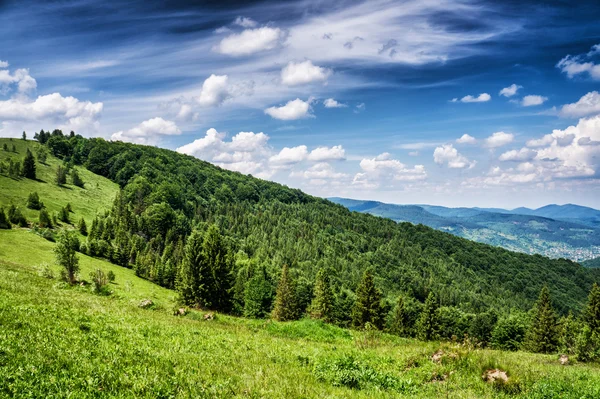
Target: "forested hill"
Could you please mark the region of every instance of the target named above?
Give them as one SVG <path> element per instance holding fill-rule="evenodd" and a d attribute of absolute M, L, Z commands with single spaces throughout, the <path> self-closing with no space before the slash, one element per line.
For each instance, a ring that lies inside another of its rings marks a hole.
<path fill-rule="evenodd" d="M 106 258 L 115 263 L 134 268 L 137 274 L 169 288 L 174 288 L 186 241 L 194 228 L 204 232 L 213 224 L 217 225 L 235 259 L 234 303 L 233 312 L 244 304 L 243 286 L 258 269 L 268 274 L 267 281 L 276 281 L 284 264 L 289 265 L 297 283 L 301 306 L 307 307 L 317 271 L 323 267 L 332 270 L 337 302 L 352 301 L 354 291 L 365 269 L 374 268 L 377 283 L 391 301 L 401 292 L 421 303 L 434 291 L 443 306 L 454 306 L 468 312 L 481 312 L 493 307 L 503 312 L 513 307 L 528 311 L 545 283 L 550 289 L 557 309 L 562 313 L 580 310 L 594 281 L 600 281 L 600 271 L 586 269 L 569 260 L 552 260 L 539 256 L 531 256 L 473 242 L 420 225 L 413 225 L 349 211 L 344 207 L 285 186 L 225 170 L 195 158 L 164 149 L 78 136 L 65 136 L 57 132 L 36 134 L 37 141 L 47 147 L 51 154 L 64 160 L 67 168 L 80 165 L 117 183 L 122 189 L 111 210 L 91 223 L 90 234 L 83 248 L 89 254 Z M 342 313 L 338 318 L 341 324 L 351 316 Z M 40 146 L 35 142 L 29 142 L 31 147 Z"/>

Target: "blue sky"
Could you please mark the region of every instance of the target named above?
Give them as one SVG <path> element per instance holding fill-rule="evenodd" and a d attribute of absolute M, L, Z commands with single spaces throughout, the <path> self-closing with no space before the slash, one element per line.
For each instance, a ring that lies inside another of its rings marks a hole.
<path fill-rule="evenodd" d="M 600 14 L 600 3 L 593 1 L 579 3 L 511 1 L 361 1 L 235 2 L 101 2 L 85 0 L 52 2 L 0 1 L 0 135 L 18 137 L 22 133 L 57 127 L 82 134 L 170 148 L 208 160 L 225 168 L 284 183 L 319 196 L 342 196 L 399 203 L 426 203 L 453 206 L 537 207 L 550 203 L 576 203 L 600 208 Z"/>

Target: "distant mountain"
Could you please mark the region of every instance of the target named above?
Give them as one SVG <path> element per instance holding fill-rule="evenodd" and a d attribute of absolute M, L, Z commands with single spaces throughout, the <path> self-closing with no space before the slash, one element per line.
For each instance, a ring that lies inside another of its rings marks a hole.
<path fill-rule="evenodd" d="M 593 259 L 592 259 L 581 262 L 582 265 L 589 268 L 600 268 L 600 257 L 598 257 Z"/>
<path fill-rule="evenodd" d="M 410 222 L 416 224 L 421 224 L 473 240 L 499 246 L 516 251 L 533 254 L 537 253 L 556 258 L 567 258 L 578 261 L 589 259 L 600 255 L 600 211 L 576 205 L 549 205 L 538 209 L 520 208 L 510 210 L 495 208 L 449 208 L 441 206 L 423 205 L 401 205 L 389 204 L 376 201 L 365 201 L 342 198 L 329 198 L 330 200 L 346 207 L 350 210 L 388 218 L 400 222 Z"/>

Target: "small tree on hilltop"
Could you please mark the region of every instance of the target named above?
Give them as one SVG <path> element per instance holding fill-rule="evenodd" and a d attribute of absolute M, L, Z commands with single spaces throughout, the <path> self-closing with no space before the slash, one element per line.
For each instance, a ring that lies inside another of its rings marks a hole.
<path fill-rule="evenodd" d="M 309 311 L 311 317 L 315 319 L 320 319 L 328 323 L 333 321 L 334 314 L 334 295 L 331 286 L 329 273 L 324 269 L 320 269 L 317 274 L 314 290 L 314 297 L 311 303 Z"/>
<path fill-rule="evenodd" d="M 25 131 L 24 130 L 22 134 L 22 138 L 25 142 L 27 140 L 27 136 Z"/>
<path fill-rule="evenodd" d="M 277 288 L 275 302 L 272 314 L 273 319 L 280 321 L 288 321 L 297 319 L 297 306 L 295 294 L 295 285 L 289 274 L 289 269 L 287 265 L 284 265 L 282 270 L 280 279 Z"/>
<path fill-rule="evenodd" d="M 420 317 L 418 324 L 418 336 L 423 340 L 431 340 L 437 338 L 439 331 L 438 304 L 437 299 L 434 293 L 430 292 L 426 300 L 425 305 Z"/>
<path fill-rule="evenodd" d="M 65 280 L 70 284 L 76 283 L 77 274 L 79 271 L 79 260 L 76 252 L 76 248 L 78 245 L 78 241 L 72 233 L 64 229 L 59 235 L 54 251 L 57 263 L 64 268 L 62 273 Z"/>
<path fill-rule="evenodd" d="M 22 166 L 22 172 L 23 176 L 29 179 L 35 180 L 36 178 L 36 168 L 35 159 L 28 147 L 26 153 Z"/>
<path fill-rule="evenodd" d="M 550 295 L 548 287 L 544 286 L 541 291 L 538 301 L 536 305 L 532 323 L 528 332 L 526 340 L 526 347 L 533 352 L 549 353 L 555 351 L 559 342 L 558 321 L 555 313 L 552 307 Z"/>
<path fill-rule="evenodd" d="M 375 286 L 374 277 L 371 269 L 367 269 L 364 273 L 361 281 L 356 291 L 356 301 L 352 313 L 352 323 L 355 328 L 364 328 L 369 323 L 379 329 L 383 328 L 384 316 L 384 310 L 382 304 L 382 292 Z"/>

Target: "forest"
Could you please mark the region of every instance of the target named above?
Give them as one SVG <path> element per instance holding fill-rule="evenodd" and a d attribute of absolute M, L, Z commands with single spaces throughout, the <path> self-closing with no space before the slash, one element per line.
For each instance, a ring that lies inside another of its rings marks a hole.
<path fill-rule="evenodd" d="M 428 340 L 472 340 L 479 345 L 509 350 L 523 349 L 544 353 L 563 352 L 577 355 L 580 360 L 600 359 L 600 269 L 587 269 L 569 260 L 527 255 L 477 243 L 426 227 L 349 211 L 342 206 L 272 182 L 221 169 L 198 159 L 160 148 L 83 137 L 77 134 L 41 130 L 20 162 L 1 162 L 0 173 L 18 179 L 36 179 L 36 163 L 44 163 L 48 155 L 60 159 L 54 184 L 86 187 L 77 169 L 84 168 L 118 184 L 119 189 L 110 209 L 89 220 L 71 220 L 71 204 L 66 202 L 60 212 L 51 214 L 44 208 L 44 192 L 31 192 L 25 203 L 13 204 L 0 212 L 0 228 L 29 227 L 46 239 L 57 242 L 57 262 L 64 266 L 66 281 L 77 282 L 77 252 L 111 261 L 156 284 L 177 291 L 181 305 L 256 319 L 267 318 L 282 321 L 312 318 L 347 328 L 384 330 L 397 335 Z M 37 220 L 27 220 L 20 210 L 26 208 L 40 211 Z M 97 275 L 99 289 L 109 281 L 108 276 Z M 14 151 L 4 143 L 4 152 Z"/>

